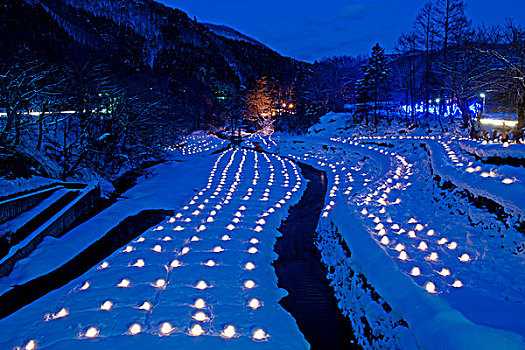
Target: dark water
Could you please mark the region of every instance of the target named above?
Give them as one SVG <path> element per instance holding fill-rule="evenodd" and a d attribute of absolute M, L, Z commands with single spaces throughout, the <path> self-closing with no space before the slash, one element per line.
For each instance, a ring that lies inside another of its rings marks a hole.
<path fill-rule="evenodd" d="M 275 250 L 280 257 L 274 264 L 278 278 L 279 287 L 286 289 L 290 294 L 280 302 L 283 307 L 292 314 L 296 320 L 301 331 L 311 346 L 311 350 L 322 349 L 362 349 L 357 344 L 350 321 L 343 316 L 337 305 L 337 301 L 326 277 L 327 271 L 321 260 L 320 253 L 314 244 L 317 222 L 322 210 L 327 186 L 325 173 L 304 164 L 299 164 L 302 170 L 302 175 L 310 181 L 301 201 L 291 209 L 288 217 L 279 230 L 284 235 L 277 242 Z"/>

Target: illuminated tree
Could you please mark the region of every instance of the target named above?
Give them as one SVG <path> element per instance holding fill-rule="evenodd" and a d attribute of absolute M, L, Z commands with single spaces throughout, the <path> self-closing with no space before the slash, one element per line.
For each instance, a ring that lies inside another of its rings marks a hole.
<path fill-rule="evenodd" d="M 276 102 L 272 97 L 272 91 L 271 86 L 266 77 L 262 77 L 257 80 L 253 88 L 248 90 L 245 95 L 245 113 L 248 121 L 249 121 L 259 130 L 264 130 L 271 133 L 273 130 L 274 117 L 276 112 Z"/>

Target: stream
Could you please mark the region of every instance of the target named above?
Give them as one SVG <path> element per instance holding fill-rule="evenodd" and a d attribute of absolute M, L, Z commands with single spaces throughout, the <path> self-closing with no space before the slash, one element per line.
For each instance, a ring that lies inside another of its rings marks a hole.
<path fill-rule="evenodd" d="M 279 257 L 274 264 L 278 278 L 279 287 L 286 289 L 290 294 L 281 300 L 281 304 L 297 321 L 299 328 L 311 346 L 311 350 L 324 349 L 362 349 L 357 343 L 350 321 L 342 313 L 338 307 L 333 288 L 329 284 L 326 267 L 321 263 L 321 256 L 315 244 L 317 222 L 323 207 L 327 186 L 325 173 L 305 164 L 297 163 L 301 168 L 303 176 L 310 181 L 300 202 L 291 208 L 288 218 L 278 230 L 284 235 L 278 239 L 275 250 Z"/>

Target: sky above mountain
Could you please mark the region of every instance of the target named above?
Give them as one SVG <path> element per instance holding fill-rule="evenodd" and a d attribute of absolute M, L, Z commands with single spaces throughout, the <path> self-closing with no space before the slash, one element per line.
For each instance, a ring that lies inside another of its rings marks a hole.
<path fill-rule="evenodd" d="M 391 52 L 401 32 L 409 30 L 419 9 L 425 4 L 425 0 L 304 0 L 229 0 L 216 1 L 204 0 L 156 0 L 169 6 L 183 10 L 200 21 L 228 25 L 264 43 L 284 55 L 308 61 L 312 61 L 335 55 L 347 54 L 351 55 L 366 54 L 377 41 Z M 483 23 L 490 25 L 505 22 L 505 18 L 511 18 L 517 23 L 525 27 L 525 0 L 505 0 L 501 1 L 481 0 L 468 1 L 467 13 L 475 25 Z"/>

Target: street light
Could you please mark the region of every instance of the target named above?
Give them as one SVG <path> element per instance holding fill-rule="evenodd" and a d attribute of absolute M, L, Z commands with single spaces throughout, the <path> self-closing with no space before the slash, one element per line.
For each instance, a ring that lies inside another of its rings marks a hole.
<path fill-rule="evenodd" d="M 439 105 L 441 100 L 439 99 L 441 98 L 436 98 L 435 101 L 435 107 L 434 111 L 436 115 L 439 115 Z"/>
<path fill-rule="evenodd" d="M 485 93 L 481 93 L 480 96 L 483 100 L 483 118 L 485 118 L 485 105 L 486 97 Z"/>

